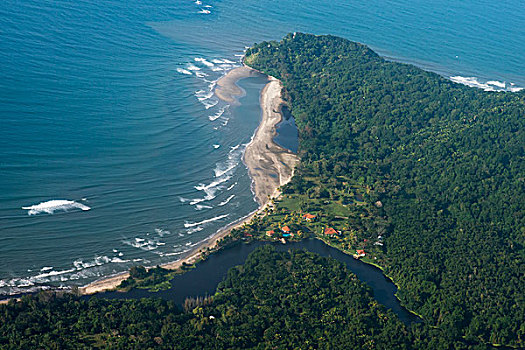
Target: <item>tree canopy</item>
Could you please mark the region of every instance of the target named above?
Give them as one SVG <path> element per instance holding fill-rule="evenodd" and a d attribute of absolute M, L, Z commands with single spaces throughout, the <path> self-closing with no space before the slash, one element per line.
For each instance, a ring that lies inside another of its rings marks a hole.
<path fill-rule="evenodd" d="M 285 97 L 299 128 L 301 165 L 284 192 L 312 197 L 310 185 L 321 185 L 328 194 L 340 192 L 341 181 L 330 181 L 342 177 L 350 184 L 360 188 L 373 216 L 363 221 L 362 207 L 355 206 L 356 216 L 349 215 L 345 225 L 357 228 L 357 236 L 372 242 L 380 235 L 384 237 L 384 244 L 377 252 L 378 262 L 400 287 L 399 296 L 404 304 L 444 331 L 451 339 L 465 337 L 495 344 L 525 346 L 525 264 L 525 161 L 525 93 L 488 92 L 455 83 L 438 75 L 410 65 L 387 61 L 365 46 L 342 38 L 295 33 L 287 35 L 281 42 L 262 42 L 247 51 L 245 64 L 283 81 Z M 386 220 L 379 230 L 376 219 Z"/>

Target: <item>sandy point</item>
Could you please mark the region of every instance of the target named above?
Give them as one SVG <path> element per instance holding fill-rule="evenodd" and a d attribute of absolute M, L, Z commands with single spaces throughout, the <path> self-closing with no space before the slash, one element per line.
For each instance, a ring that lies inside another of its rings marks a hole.
<path fill-rule="evenodd" d="M 263 214 L 266 207 L 270 204 L 269 199 L 280 196 L 279 187 L 290 181 L 293 175 L 294 169 L 299 163 L 299 156 L 277 145 L 273 140 L 276 134 L 276 125 L 282 120 L 281 107 L 283 103 L 281 96 L 282 86 L 281 81 L 269 76 L 269 81 L 262 90 L 260 100 L 262 111 L 262 118 L 252 140 L 246 148 L 243 159 L 252 180 L 252 188 L 259 205 L 258 210 L 220 230 L 215 234 L 206 239 L 187 256 L 180 260 L 162 265 L 162 267 L 169 269 L 179 269 L 183 263 L 192 264 L 200 260 L 203 252 L 215 248 L 220 240 L 229 234 L 231 230 L 251 221 L 255 215 Z M 216 96 L 228 103 L 236 103 L 238 98 L 244 93 L 237 85 L 237 81 L 243 78 L 261 76 L 261 73 L 246 66 L 243 66 L 232 70 L 219 80 L 215 92 Z M 115 289 L 121 282 L 129 277 L 129 273 L 126 272 L 94 282 L 78 289 L 83 294 L 90 294 Z"/>

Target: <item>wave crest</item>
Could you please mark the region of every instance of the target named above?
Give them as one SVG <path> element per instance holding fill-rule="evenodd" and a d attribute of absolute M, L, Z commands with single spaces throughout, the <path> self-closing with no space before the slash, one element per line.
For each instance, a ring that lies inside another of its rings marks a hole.
<path fill-rule="evenodd" d="M 38 204 L 30 206 L 23 207 L 21 208 L 28 211 L 28 215 L 35 215 L 43 213 L 52 214 L 57 211 L 68 211 L 74 209 L 79 209 L 83 211 L 87 211 L 92 209 L 86 205 L 74 201 L 68 200 L 49 200 L 51 201 L 42 202 Z"/>

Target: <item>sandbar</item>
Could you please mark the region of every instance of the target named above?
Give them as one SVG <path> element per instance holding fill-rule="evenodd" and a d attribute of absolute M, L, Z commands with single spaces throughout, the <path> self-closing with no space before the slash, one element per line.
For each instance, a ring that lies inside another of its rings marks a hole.
<path fill-rule="evenodd" d="M 269 81 L 261 92 L 260 101 L 262 112 L 262 116 L 260 124 L 256 131 L 252 140 L 245 150 L 243 160 L 248 169 L 249 174 L 252 179 L 252 188 L 260 208 L 241 219 L 227 226 L 205 240 L 188 255 L 177 261 L 161 265 L 165 269 L 179 269 L 183 263 L 192 264 L 200 260 L 202 255 L 208 248 L 213 249 L 221 239 L 228 235 L 231 230 L 251 221 L 254 216 L 263 213 L 265 208 L 271 204 L 269 199 L 280 196 L 279 187 L 289 182 L 293 175 L 294 169 L 299 164 L 299 157 L 295 154 L 274 143 L 273 139 L 276 134 L 276 126 L 282 119 L 280 109 L 283 102 L 281 98 L 282 82 L 270 76 Z M 239 79 L 261 75 L 261 73 L 246 66 L 243 66 L 232 70 L 217 82 L 215 93 L 217 97 L 228 103 L 235 103 L 237 98 L 244 93 L 236 84 Z M 126 272 L 99 280 L 78 289 L 81 294 L 90 294 L 115 289 L 121 282 L 129 277 L 130 273 Z"/>

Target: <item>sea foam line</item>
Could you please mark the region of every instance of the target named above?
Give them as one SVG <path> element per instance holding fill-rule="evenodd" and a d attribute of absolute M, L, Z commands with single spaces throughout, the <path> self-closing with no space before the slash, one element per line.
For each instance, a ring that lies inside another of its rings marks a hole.
<path fill-rule="evenodd" d="M 208 117 L 210 121 L 214 121 L 219 118 L 223 115 L 228 106 L 228 105 L 219 109 L 219 111 L 213 115 L 212 115 Z"/>
<path fill-rule="evenodd" d="M 224 201 L 217 205 L 219 206 L 223 206 L 230 202 L 232 198 L 233 199 L 235 196 L 236 195 L 232 195 L 230 196 Z"/>
<path fill-rule="evenodd" d="M 74 201 L 68 200 L 49 200 L 51 201 L 42 202 L 38 204 L 30 206 L 23 207 L 21 208 L 28 211 L 28 215 L 35 215 L 43 213 L 52 214 L 56 211 L 68 211 L 72 209 L 80 209 L 83 211 L 87 211 L 92 209 L 86 205 Z"/>
<path fill-rule="evenodd" d="M 185 228 L 193 227 L 205 224 L 219 220 L 220 220 L 229 216 L 229 214 L 224 214 L 208 219 L 204 220 L 200 222 L 193 222 L 195 223 L 186 222 L 184 225 Z"/>
<path fill-rule="evenodd" d="M 178 72 L 182 74 L 188 75 L 192 75 L 192 72 L 188 70 L 182 68 L 178 68 L 176 69 L 177 71 Z"/>
<path fill-rule="evenodd" d="M 515 84 L 511 83 L 508 84 L 504 82 L 494 80 L 486 81 L 485 83 L 481 82 L 478 78 L 474 77 L 452 76 L 449 78 L 454 82 L 473 87 L 479 88 L 485 91 L 499 91 L 518 92 L 524 89 L 520 87 L 515 87 Z"/>
<path fill-rule="evenodd" d="M 212 67 L 215 65 L 204 58 L 201 58 L 197 57 L 199 58 L 195 58 L 193 59 L 197 62 L 203 63 L 201 64 L 208 66 L 208 67 Z"/>

